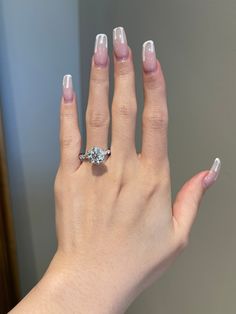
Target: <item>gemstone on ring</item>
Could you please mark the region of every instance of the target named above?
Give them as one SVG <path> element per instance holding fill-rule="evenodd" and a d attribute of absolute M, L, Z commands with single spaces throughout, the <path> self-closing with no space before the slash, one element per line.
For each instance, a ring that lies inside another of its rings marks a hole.
<path fill-rule="evenodd" d="M 94 147 L 90 150 L 87 152 L 87 159 L 88 159 L 90 163 L 95 164 L 99 164 L 103 162 L 106 156 L 106 151 L 99 147 L 95 147 L 97 146 Z"/>
<path fill-rule="evenodd" d="M 97 164 L 97 165 L 101 163 L 107 159 L 111 154 L 111 153 L 110 149 L 105 150 L 99 147 L 95 146 L 93 147 L 85 153 L 84 154 L 82 153 L 79 154 L 79 159 L 82 161 L 87 161 L 93 164 Z"/>

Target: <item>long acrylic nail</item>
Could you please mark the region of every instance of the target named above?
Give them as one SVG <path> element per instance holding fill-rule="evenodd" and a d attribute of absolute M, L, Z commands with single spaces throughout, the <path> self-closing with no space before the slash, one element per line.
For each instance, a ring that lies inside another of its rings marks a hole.
<path fill-rule="evenodd" d="M 73 88 L 72 76 L 69 74 L 68 74 L 63 77 L 63 94 L 64 100 L 67 104 L 68 103 L 73 101 L 73 97 L 74 93 Z"/>
<path fill-rule="evenodd" d="M 216 158 L 211 168 L 206 176 L 204 177 L 203 182 L 203 186 L 206 188 L 210 187 L 217 179 L 220 171 L 221 166 L 221 162 L 219 158 Z"/>
<path fill-rule="evenodd" d="M 151 40 L 149 40 L 143 43 L 142 55 L 143 65 L 144 71 L 149 72 L 155 71 L 157 66 L 156 55 L 154 42 Z"/>
<path fill-rule="evenodd" d="M 123 27 L 118 27 L 113 29 L 113 41 L 114 51 L 117 58 L 118 59 L 124 60 L 128 58 L 129 51 L 128 48 L 126 35 Z"/>
<path fill-rule="evenodd" d="M 94 54 L 94 61 L 97 66 L 106 66 L 108 59 L 108 42 L 106 34 L 98 34 L 96 37 L 95 41 Z"/>

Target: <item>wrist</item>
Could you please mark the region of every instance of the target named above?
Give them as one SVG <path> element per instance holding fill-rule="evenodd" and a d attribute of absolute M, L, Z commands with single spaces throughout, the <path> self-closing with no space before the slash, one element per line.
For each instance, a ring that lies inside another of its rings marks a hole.
<path fill-rule="evenodd" d="M 55 256 L 45 274 L 37 284 L 27 295 L 10 313 L 25 314 L 32 314 L 32 307 L 35 314 L 52 314 L 56 313 L 61 314 L 73 313 L 84 314 L 122 314 L 126 309 L 124 303 L 119 301 L 115 292 L 115 282 L 114 285 L 114 289 L 109 288 L 99 282 L 98 278 L 91 278 L 91 274 L 85 272 L 80 269 L 76 268 L 76 270 L 65 262 L 59 259 Z"/>
<path fill-rule="evenodd" d="M 58 313 L 62 313 L 75 312 L 81 314 L 95 314 L 121 314 L 125 312 L 129 304 L 130 297 L 120 292 L 120 289 L 117 289 L 117 282 L 110 274 L 97 269 L 97 265 L 90 266 L 81 263 L 73 262 L 73 264 L 57 253 L 54 258 L 45 274 L 36 287 L 39 293 L 42 293 L 50 298 L 50 302 L 54 304 L 58 307 Z"/>

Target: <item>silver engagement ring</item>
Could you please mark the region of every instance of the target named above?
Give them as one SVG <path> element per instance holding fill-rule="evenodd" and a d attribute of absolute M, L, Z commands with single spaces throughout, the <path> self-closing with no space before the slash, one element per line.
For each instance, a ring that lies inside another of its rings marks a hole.
<path fill-rule="evenodd" d="M 97 165 L 103 162 L 111 155 L 111 151 L 109 149 L 107 150 L 103 150 L 102 148 L 98 147 L 94 146 L 96 147 L 93 147 L 84 154 L 80 153 L 79 155 L 79 159 L 82 161 L 86 161 L 86 160 L 93 164 L 97 164 Z"/>

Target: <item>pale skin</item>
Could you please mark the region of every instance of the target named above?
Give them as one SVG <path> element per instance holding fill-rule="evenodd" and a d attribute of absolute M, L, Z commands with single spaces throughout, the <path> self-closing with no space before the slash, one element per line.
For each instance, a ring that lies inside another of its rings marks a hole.
<path fill-rule="evenodd" d="M 140 153 L 136 153 L 135 138 L 137 104 L 135 92 L 135 77 L 131 50 L 129 47 L 127 59 L 118 59 L 114 52 L 114 70 L 115 90 L 111 108 L 112 128 L 111 155 L 102 165 L 93 165 L 87 161 L 81 162 L 78 157 L 81 150 L 81 136 L 78 124 L 78 115 L 75 93 L 69 102 L 62 96 L 61 102 L 60 129 L 61 158 L 55 182 L 56 223 L 57 229 L 58 249 L 45 275 L 31 291 L 11 312 L 12 314 L 23 313 L 40 313 L 119 314 L 124 313 L 135 298 L 145 289 L 157 280 L 187 245 L 190 231 L 202 197 L 207 188 L 215 181 L 216 177 L 205 185 L 204 180 L 209 174 L 209 170 L 201 171 L 185 183 L 174 201 L 171 195 L 171 184 L 167 144 L 168 115 L 165 82 L 160 63 L 156 58 L 156 70 L 148 71 L 143 67 L 144 106 L 142 120 L 142 149 Z M 87 150 L 96 145 L 107 149 L 110 118 L 108 100 L 109 76 L 108 78 L 109 62 L 102 66 L 96 66 L 93 55 L 91 66 L 90 88 L 86 116 Z"/>

